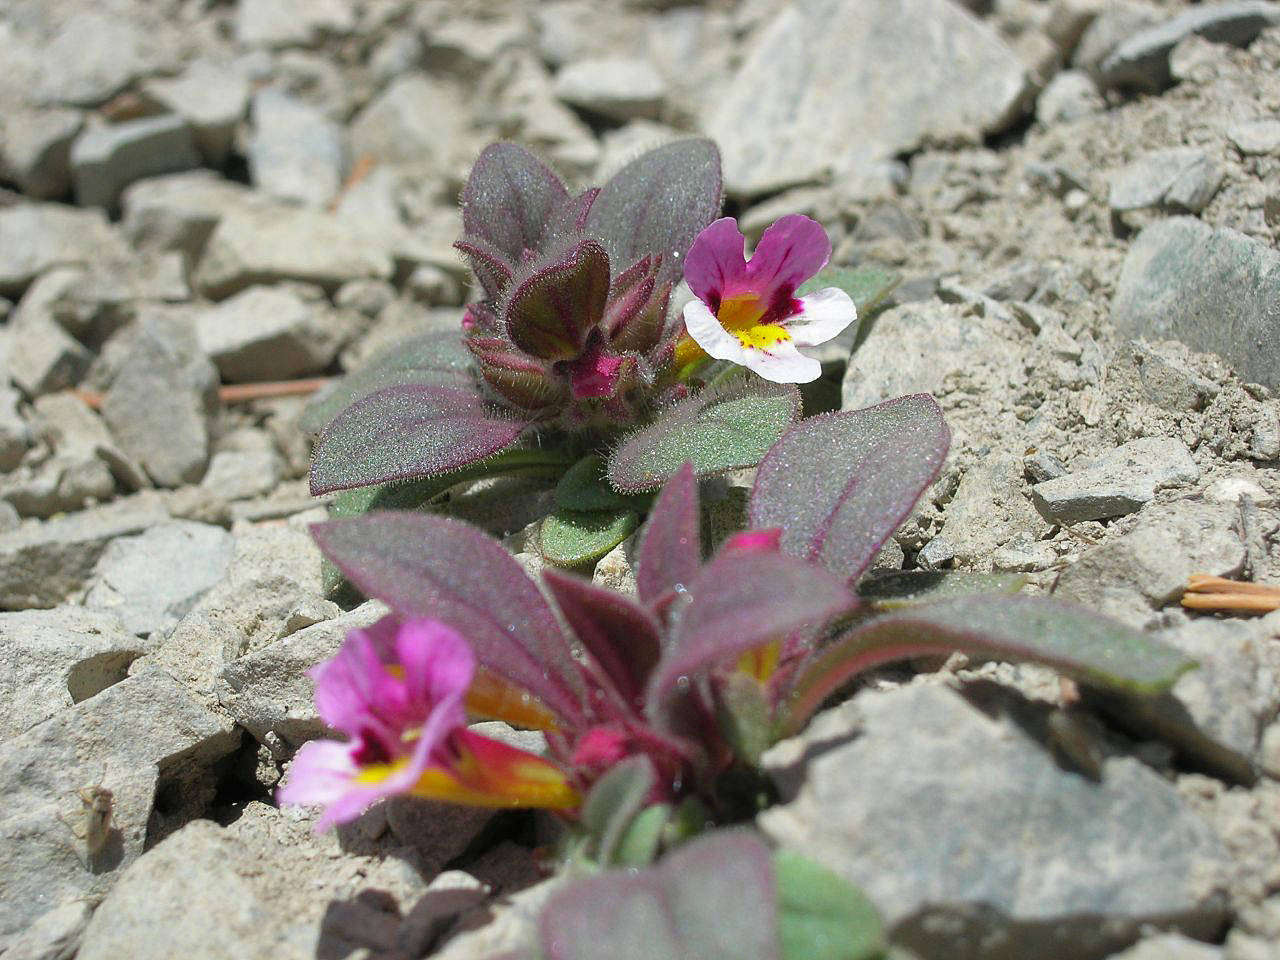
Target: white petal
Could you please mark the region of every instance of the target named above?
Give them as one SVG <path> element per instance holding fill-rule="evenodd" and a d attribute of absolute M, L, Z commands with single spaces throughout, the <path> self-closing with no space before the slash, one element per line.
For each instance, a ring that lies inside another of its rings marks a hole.
<path fill-rule="evenodd" d="M 792 341 L 785 341 L 772 346 L 768 351 L 757 349 L 745 350 L 742 363 L 766 380 L 779 383 L 806 383 L 817 379 L 821 374 L 821 365 L 818 360 L 805 356 L 799 352 Z"/>
<path fill-rule="evenodd" d="M 830 287 L 801 298 L 802 311 L 783 321 L 784 328 L 789 332 L 798 346 L 813 346 L 823 343 L 837 336 L 857 318 L 856 308 L 850 296 L 844 291 L 834 287 Z"/>
<path fill-rule="evenodd" d="M 716 317 L 702 300 L 694 299 L 684 307 L 683 315 L 689 335 L 707 354 L 716 359 L 727 360 L 739 364 L 746 364 L 746 351 L 737 337 L 725 330 Z"/>

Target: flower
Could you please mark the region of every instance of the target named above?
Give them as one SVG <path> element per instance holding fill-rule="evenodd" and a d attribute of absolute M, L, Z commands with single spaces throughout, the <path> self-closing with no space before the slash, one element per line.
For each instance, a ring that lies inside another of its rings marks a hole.
<path fill-rule="evenodd" d="M 829 261 L 831 245 L 820 224 L 802 215 L 788 215 L 777 220 L 764 233 L 750 261 L 743 260 L 744 238 L 733 218 L 719 218 L 701 232 L 686 255 L 685 278 L 697 299 L 686 305 L 683 313 L 688 334 L 712 357 L 744 365 L 766 379 L 775 382 L 809 382 L 821 375 L 820 361 L 802 354 L 796 347 L 813 346 L 834 338 L 856 319 L 856 309 L 848 294 L 834 286 L 797 299 L 794 291 Z"/>
<path fill-rule="evenodd" d="M 476 672 L 474 653 L 460 634 L 437 620 L 401 620 L 389 615 L 365 630 L 352 630 L 336 656 L 312 669 L 318 713 L 325 722 L 350 738 L 345 742 L 318 740 L 305 744 L 295 756 L 288 781 L 276 795 L 281 803 L 326 805 L 316 830 L 355 818 L 375 801 L 394 795 L 406 794 L 484 806 L 572 808 L 579 798 L 559 768 L 540 757 L 467 730 L 464 703 Z"/>

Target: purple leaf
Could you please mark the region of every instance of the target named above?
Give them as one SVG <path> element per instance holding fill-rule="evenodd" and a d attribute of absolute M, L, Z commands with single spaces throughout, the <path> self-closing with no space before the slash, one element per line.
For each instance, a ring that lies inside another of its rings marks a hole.
<path fill-rule="evenodd" d="M 909 515 L 919 497 L 939 473 L 951 436 L 936 402 L 929 395 L 919 394 L 895 399 L 860 411 L 819 415 L 803 421 L 784 433 L 760 463 L 750 503 L 750 521 L 754 528 L 782 527 L 782 550 L 852 580 L 863 573 L 885 541 Z"/>
<path fill-rule="evenodd" d="M 435 387 L 465 387 L 474 382 L 471 373 L 472 359 L 463 345 L 460 328 L 457 336 L 446 336 L 437 332 L 400 341 L 377 354 L 364 365 L 316 395 L 308 404 L 299 424 L 308 433 L 319 433 L 340 413 L 358 399 L 388 387 L 409 384 L 418 384 Z"/>
<path fill-rule="evenodd" d="M 610 960 L 684 960 L 688 958 L 733 958 L 737 960 L 779 960 L 776 882 L 766 843 L 747 829 L 720 830 L 691 842 L 665 857 L 658 866 L 637 872 L 611 871 L 573 881 L 550 897 L 539 920 L 542 946 L 548 960 L 598 960 L 605 946 Z"/>
<path fill-rule="evenodd" d="M 465 236 L 452 245 L 466 256 L 487 297 L 491 300 L 496 299 L 510 282 L 516 265 L 484 239 L 474 236 Z"/>
<path fill-rule="evenodd" d="M 641 534 L 637 554 L 636 582 L 638 595 L 643 602 L 652 604 L 679 584 L 691 584 L 701 564 L 699 497 L 692 464 L 686 461 L 668 482 L 656 499 Z"/>
<path fill-rule="evenodd" d="M 510 342 L 498 337 L 471 337 L 464 343 L 476 358 L 478 371 L 490 388 L 510 403 L 525 410 L 534 411 L 557 405 L 568 399 L 568 392 L 561 379 L 551 379 L 546 364 L 517 350 Z"/>
<path fill-rule="evenodd" d="M 718 664 L 730 665 L 740 655 L 796 630 L 817 628 L 836 615 L 853 609 L 858 601 L 842 581 L 824 570 L 778 552 L 730 548 L 723 549 L 686 585 L 689 601 L 678 621 L 668 647 L 653 676 L 647 692 L 647 715 L 658 719 L 681 678 L 689 678 Z"/>
<path fill-rule="evenodd" d="M 559 203 L 551 213 L 541 240 L 541 248 L 545 250 L 569 241 L 584 230 L 589 212 L 599 192 L 599 188 L 590 188 L 575 196 L 569 197 Z"/>
<path fill-rule="evenodd" d="M 348 488 L 442 474 L 476 462 L 510 447 L 529 425 L 528 421 L 488 405 L 472 383 L 463 386 L 443 387 L 414 384 L 389 387 L 359 399 L 340 414 L 323 432 L 315 444 L 310 479 L 311 494 L 315 495 Z"/>
<path fill-rule="evenodd" d="M 663 262 L 657 283 L 678 282 L 683 272 L 683 258 L 699 232 L 719 214 L 722 183 L 719 153 L 714 143 L 703 138 L 675 142 L 648 152 L 625 166 L 602 188 L 591 209 L 586 228 L 588 233 L 602 238 L 612 263 L 620 269 L 649 254 L 662 254 Z"/>
<path fill-rule="evenodd" d="M 803 668 L 795 681 L 782 733 L 796 733 L 825 698 L 857 674 L 881 664 L 927 654 L 942 654 L 958 651 L 996 659 L 1040 663 L 1088 683 L 1143 694 L 1165 691 L 1194 663 L 1176 649 L 1084 608 L 1040 597 L 975 596 L 910 607 L 855 626 Z"/>
<path fill-rule="evenodd" d="M 585 240 L 539 264 L 514 286 L 505 309 L 507 332 L 517 347 L 536 357 L 546 360 L 572 360 L 579 356 L 586 343 L 587 335 L 603 317 L 609 290 L 610 262 L 603 248 L 595 240 Z"/>
<path fill-rule="evenodd" d="M 560 204 L 570 197 L 558 177 L 534 155 L 524 148 L 512 143 L 501 142 L 489 145 L 482 152 L 473 167 L 462 195 L 462 215 L 464 231 L 486 241 L 511 263 L 519 265 L 525 250 L 538 250 L 548 219 Z"/>
<path fill-rule="evenodd" d="M 637 708 L 642 703 L 645 684 L 661 653 L 660 628 L 649 612 L 624 595 L 550 568 L 543 568 L 542 576 L 566 620 L 587 651 L 600 666 L 624 700 Z"/>
<path fill-rule="evenodd" d="M 333 520 L 310 527 L 321 550 L 367 596 L 383 600 L 400 616 L 434 618 L 454 627 L 470 642 L 480 665 L 541 701 L 542 705 L 572 726 L 582 721 L 583 685 L 570 648 L 548 604 L 518 562 L 498 542 L 460 520 L 431 515 L 401 512 L 371 512 L 361 517 Z"/>

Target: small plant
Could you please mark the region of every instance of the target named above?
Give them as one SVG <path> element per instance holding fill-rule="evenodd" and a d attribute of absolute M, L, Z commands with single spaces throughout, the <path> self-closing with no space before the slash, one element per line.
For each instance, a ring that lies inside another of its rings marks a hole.
<path fill-rule="evenodd" d="M 493 143 L 477 159 L 462 195 L 463 235 L 456 244 L 475 272 L 480 297 L 466 308 L 456 337 L 423 336 L 396 346 L 313 402 L 303 424 L 317 433 L 310 487 L 315 495 L 341 491 L 333 512 L 341 517 L 380 507 L 418 508 L 460 482 L 501 474 L 559 479 L 577 465 L 572 479 L 557 490 L 558 512 L 544 531 L 544 554 L 563 567 L 595 561 L 634 530 L 652 492 L 689 459 L 700 476 L 754 464 L 801 412 L 796 383 L 816 379 L 821 365 L 795 348 L 834 337 L 890 291 L 897 278 L 877 269 L 821 272 L 832 251 L 822 227 L 804 216 L 786 216 L 765 231 L 750 262 L 743 259 L 744 240 L 732 218 L 715 219 L 722 201 L 719 153 L 709 140 L 684 140 L 644 153 L 603 186 L 573 195 L 541 161 L 514 143 Z M 681 310 L 671 297 L 683 275 L 697 298 Z M 766 379 L 734 374 L 744 365 Z"/>

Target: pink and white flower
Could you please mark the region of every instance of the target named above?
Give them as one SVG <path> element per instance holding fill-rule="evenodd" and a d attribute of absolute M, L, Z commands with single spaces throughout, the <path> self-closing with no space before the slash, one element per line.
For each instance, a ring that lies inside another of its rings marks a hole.
<path fill-rule="evenodd" d="M 703 230 L 687 253 L 684 276 L 697 299 L 686 305 L 683 315 L 689 336 L 711 357 L 744 365 L 769 381 L 798 383 L 816 380 L 822 371 L 819 361 L 800 352 L 797 347 L 814 346 L 834 338 L 857 318 L 856 309 L 848 294 L 834 286 L 797 299 L 796 289 L 825 266 L 831 254 L 831 244 L 819 223 L 802 215 L 788 215 L 777 220 L 764 233 L 749 262 L 744 257 L 745 240 L 733 218 L 719 218 Z"/>

